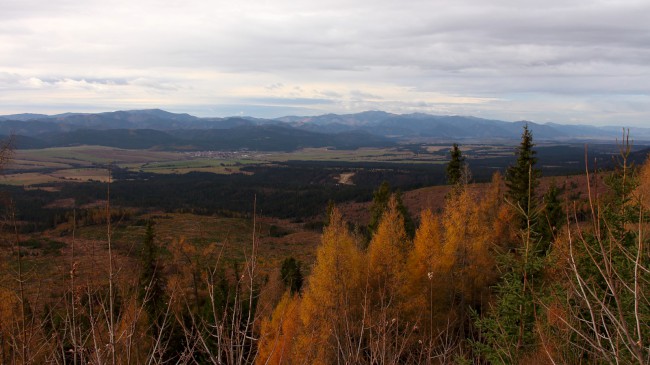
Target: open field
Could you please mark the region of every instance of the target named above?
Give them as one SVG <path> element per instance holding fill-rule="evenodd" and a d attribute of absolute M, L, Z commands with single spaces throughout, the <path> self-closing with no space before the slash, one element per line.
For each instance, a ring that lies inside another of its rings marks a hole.
<path fill-rule="evenodd" d="M 142 163 L 170 160 L 178 160 L 181 154 L 170 152 L 147 150 L 130 150 L 98 146 L 76 146 L 74 147 L 63 147 L 15 151 L 11 164 L 6 167 L 10 169 L 17 168 L 40 168 L 69 166 L 68 167 L 81 165 L 88 166 L 113 163 L 117 165 L 129 163 Z"/>
<path fill-rule="evenodd" d="M 135 150 L 96 146 L 63 147 L 15 151 L 13 158 L 6 168 L 6 174 L 1 183 L 12 185 L 23 185 L 44 184 L 57 182 L 106 181 L 106 169 L 109 164 L 132 171 L 161 174 L 184 174 L 190 172 L 208 172 L 220 174 L 248 173 L 241 168 L 252 165 L 260 165 L 298 161 L 362 163 L 441 164 L 446 163 L 449 146 L 437 145 L 423 145 L 416 148 L 362 148 L 355 150 L 340 150 L 328 148 L 307 148 L 291 152 L 219 151 L 176 152 L 150 150 Z M 512 147 L 507 146 L 463 145 L 463 152 L 471 159 L 479 159 L 512 155 Z"/>
<path fill-rule="evenodd" d="M 407 163 L 426 163 L 437 164 L 444 163 L 446 155 L 438 153 L 416 153 L 406 149 L 390 148 L 364 148 L 356 150 L 339 150 L 324 148 L 311 148 L 285 153 L 276 153 L 244 151 L 233 151 L 173 152 L 149 150 L 133 150 L 96 146 L 79 146 L 64 148 L 51 148 L 31 150 L 17 150 L 7 169 L 7 173 L 1 183 L 12 185 L 29 185 L 59 182 L 105 181 L 107 177 L 106 168 L 109 164 L 132 171 L 161 174 L 182 174 L 190 172 L 207 172 L 220 174 L 249 173 L 241 170 L 244 166 L 269 164 L 292 161 L 371 162 Z"/>
<path fill-rule="evenodd" d="M 340 150 L 325 148 L 308 148 L 297 151 L 282 153 L 273 153 L 264 155 L 263 158 L 272 161 L 276 161 L 280 162 L 293 160 L 314 161 L 335 161 L 358 162 L 392 162 L 401 163 L 432 162 L 442 160 L 442 156 L 427 154 L 419 154 L 408 150 L 404 150 L 397 148 L 361 148 L 357 150 Z"/>
<path fill-rule="evenodd" d="M 57 209 L 40 209 L 44 206 L 59 207 L 57 201 L 74 199 L 72 206 L 80 207 L 105 198 L 108 163 L 113 163 L 111 195 L 118 205 L 136 208 L 216 214 L 227 212 L 250 215 L 253 198 L 257 196 L 261 211 L 274 217 L 307 219 L 321 213 L 329 200 L 337 202 L 370 200 L 374 189 L 386 180 L 394 188 L 406 191 L 423 187 L 446 184 L 445 165 L 449 154 L 447 145 L 421 144 L 386 148 L 362 148 L 355 150 L 339 150 L 328 148 L 309 148 L 292 152 L 226 151 L 193 151 L 173 152 L 153 150 L 132 150 L 92 146 L 30 150 L 17 150 L 0 181 L 16 197 L 20 197 L 20 210 L 24 219 L 40 227 L 52 227 Z M 485 182 L 496 171 L 502 172 L 515 161 L 513 146 L 470 144 L 461 146 L 470 169 L 472 182 Z M 545 176 L 565 176 L 584 172 L 585 147 L 577 144 L 542 144 L 536 147 L 540 167 Z M 596 161 L 599 168 L 610 167 L 617 148 L 614 144 L 590 146 L 588 161 Z"/>
<path fill-rule="evenodd" d="M 67 181 L 105 181 L 107 177 L 106 169 L 109 164 L 122 168 L 134 171 L 157 173 L 186 173 L 192 171 L 201 171 L 227 174 L 239 171 L 239 166 L 250 162 L 246 160 L 237 159 L 227 160 L 197 157 L 186 153 L 146 150 L 133 150 L 96 146 L 79 146 L 66 148 L 53 148 L 30 150 L 17 150 L 12 160 L 6 168 L 8 172 L 1 183 L 13 185 L 25 185 Z"/>
<path fill-rule="evenodd" d="M 208 172 L 222 174 L 241 173 L 241 167 L 246 165 L 260 163 L 260 161 L 239 159 L 237 160 L 223 160 L 212 158 L 196 158 L 197 159 L 163 161 L 161 162 L 154 162 L 142 164 L 132 164 L 120 166 L 133 170 L 137 169 L 142 172 L 159 173 L 159 174 L 178 173 L 182 174 L 194 171 L 203 172 Z"/>
<path fill-rule="evenodd" d="M 8 185 L 23 186 L 27 186 L 54 183 L 63 182 L 63 180 L 57 177 L 54 177 L 46 173 L 34 172 L 26 172 L 22 173 L 5 174 L 0 178 L 0 183 Z"/>

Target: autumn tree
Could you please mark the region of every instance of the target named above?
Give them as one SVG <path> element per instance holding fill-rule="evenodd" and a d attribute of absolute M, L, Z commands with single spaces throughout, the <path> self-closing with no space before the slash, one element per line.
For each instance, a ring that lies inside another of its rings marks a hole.
<path fill-rule="evenodd" d="M 293 361 L 303 356 L 296 352 L 295 340 L 299 337 L 302 326 L 300 316 L 300 308 L 301 301 L 299 297 L 293 295 L 289 292 L 285 292 L 280 301 L 276 306 L 270 318 L 264 318 L 261 323 L 260 338 L 255 364 L 273 365 L 299 363 L 298 361 Z"/>
<path fill-rule="evenodd" d="M 350 232 L 338 209 L 333 209 L 330 219 L 330 223 L 324 230 L 320 245 L 317 251 L 315 263 L 301 302 L 300 314 L 304 328 L 295 341 L 296 351 L 303 359 L 298 363 L 328 364 L 333 363 L 358 363 L 362 354 L 359 348 L 359 341 L 362 341 L 363 331 L 363 312 L 364 294 L 366 266 L 356 238 Z"/>
<path fill-rule="evenodd" d="M 389 201 L 388 206 L 381 219 L 377 231 L 373 237 L 368 248 L 368 289 L 369 311 L 366 322 L 369 329 L 368 337 L 369 345 L 369 363 L 395 363 L 404 356 L 417 356 L 417 352 L 405 351 L 408 346 L 409 333 L 412 331 L 414 323 L 408 321 L 404 313 L 406 299 L 403 292 L 406 281 L 406 261 L 412 246 L 404 227 L 404 219 L 398 207 L 397 197 L 393 195 Z"/>
<path fill-rule="evenodd" d="M 453 290 L 451 294 L 454 301 L 449 313 L 450 317 L 454 319 L 456 328 L 461 339 L 470 334 L 471 330 L 470 312 L 474 311 L 481 312 L 485 309 L 490 298 L 491 290 L 497 279 L 495 255 L 511 240 L 510 225 L 512 215 L 507 206 L 503 203 L 502 180 L 499 174 L 495 174 L 492 182 L 481 196 L 474 195 L 469 188 L 460 189 L 457 194 L 448 195 L 441 217 L 445 249 L 454 253 L 452 272 Z"/>
<path fill-rule="evenodd" d="M 416 232 L 413 248 L 409 254 L 406 269 L 407 275 L 403 293 L 404 297 L 408 299 L 404 305 L 405 313 L 412 322 L 418 322 L 427 341 L 427 345 L 431 346 L 436 335 L 447 323 L 449 309 L 452 307 L 453 297 L 453 287 L 452 270 L 455 264 L 456 254 L 453 246 L 445 244 L 439 217 L 435 216 L 430 210 L 426 210 L 421 213 L 419 226 Z"/>

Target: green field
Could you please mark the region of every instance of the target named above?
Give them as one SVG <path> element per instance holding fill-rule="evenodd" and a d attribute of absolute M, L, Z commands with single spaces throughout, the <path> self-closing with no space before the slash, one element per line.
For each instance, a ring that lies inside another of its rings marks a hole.
<path fill-rule="evenodd" d="M 221 174 L 248 173 L 241 168 L 252 165 L 280 163 L 290 161 L 347 162 L 357 162 L 361 163 L 378 162 L 420 164 L 446 164 L 448 145 L 422 145 L 418 152 L 405 148 L 362 148 L 355 150 L 340 150 L 329 148 L 307 148 L 291 152 L 220 151 L 175 152 L 152 150 L 134 150 L 95 146 L 62 147 L 30 150 L 17 150 L 6 168 L 5 174 L 0 183 L 26 186 L 62 182 L 106 181 L 108 164 L 134 171 L 161 174 L 183 174 L 196 171 Z M 478 159 L 505 156 L 513 154 L 511 148 L 506 146 L 480 145 L 464 145 L 463 150 L 468 158 Z"/>
<path fill-rule="evenodd" d="M 154 162 L 142 164 L 134 164 L 124 165 L 124 167 L 144 172 L 159 173 L 186 173 L 194 171 L 217 173 L 222 174 L 239 173 L 241 168 L 248 164 L 260 163 L 260 161 L 250 160 L 225 160 L 201 158 L 186 160 L 177 160 L 158 162 Z"/>
<path fill-rule="evenodd" d="M 279 153 L 271 153 L 263 156 L 270 161 L 286 161 L 293 160 L 316 161 L 334 161 L 357 162 L 383 162 L 406 163 L 412 163 L 425 162 L 430 163 L 443 160 L 441 156 L 430 154 L 417 154 L 413 152 L 396 148 L 361 148 L 357 150 L 340 150 L 325 148 L 307 148 L 295 152 Z"/>
<path fill-rule="evenodd" d="M 107 165 L 113 165 L 135 171 L 158 173 L 185 173 L 193 171 L 201 171 L 225 174 L 240 172 L 240 168 L 247 164 L 260 162 L 249 159 L 242 159 L 237 156 L 233 158 L 214 158 L 196 157 L 188 153 L 147 150 L 130 150 L 97 146 L 78 146 L 66 148 L 52 148 L 32 150 L 17 150 L 7 167 L 5 175 L 0 181 L 5 184 L 16 185 L 31 185 L 58 182 L 104 181 L 108 180 Z"/>
<path fill-rule="evenodd" d="M 338 150 L 326 148 L 311 148 L 285 153 L 277 153 L 242 151 L 222 152 L 213 151 L 193 152 L 173 152 L 150 150 L 133 150 L 96 146 L 78 146 L 74 147 L 38 149 L 34 150 L 17 150 L 0 183 L 25 186 L 61 182 L 107 181 L 107 168 L 109 164 L 134 171 L 162 174 L 182 174 L 195 171 L 223 174 L 242 173 L 242 168 L 248 165 L 284 162 L 294 160 L 309 161 L 381 162 L 408 163 L 444 163 L 444 158 L 440 154 L 426 153 L 420 154 L 395 148 L 364 148 L 356 150 Z"/>

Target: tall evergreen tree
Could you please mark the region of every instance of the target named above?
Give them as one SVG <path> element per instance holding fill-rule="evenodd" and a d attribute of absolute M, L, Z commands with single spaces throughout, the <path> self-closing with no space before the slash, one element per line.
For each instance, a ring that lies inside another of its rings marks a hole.
<path fill-rule="evenodd" d="M 521 245 L 496 256 L 498 263 L 498 270 L 502 275 L 501 280 L 494 289 L 494 301 L 487 312 L 475 317 L 474 325 L 480 334 L 477 339 L 471 341 L 478 354 L 492 364 L 509 364 L 526 363 L 525 359 L 537 349 L 540 339 L 535 327 L 539 312 L 538 304 L 541 298 L 545 298 L 544 271 L 546 263 L 546 257 L 541 253 L 539 234 L 533 230 L 533 223 L 529 214 L 522 214 L 525 228 L 520 231 L 521 239 Z"/>
<path fill-rule="evenodd" d="M 156 336 L 162 324 L 163 316 L 165 309 L 166 296 L 165 287 L 165 281 L 162 274 L 162 265 L 160 261 L 160 252 L 154 241 L 155 236 L 152 223 L 150 220 L 147 225 L 141 253 L 141 264 L 140 285 L 139 298 L 147 314 Z"/>
<path fill-rule="evenodd" d="M 446 170 L 447 183 L 450 185 L 455 185 L 461 182 L 465 163 L 465 157 L 462 156 L 462 153 L 457 143 L 454 143 L 450 152 L 451 159 L 447 165 Z"/>
<path fill-rule="evenodd" d="M 539 217 L 535 192 L 541 172 L 534 167 L 536 160 L 532 135 L 526 124 L 517 153 L 517 163 L 506 171 L 507 198 L 518 209 L 521 241 L 521 245 L 498 256 L 500 270 L 503 274 L 500 282 L 495 289 L 496 299 L 489 312 L 477 319 L 474 324 L 481 334 L 481 341 L 473 341 L 475 349 L 483 357 L 491 363 L 498 364 L 520 363 L 535 350 L 539 342 L 539 337 L 535 329 L 535 322 L 538 315 L 537 299 L 544 296 L 543 289 L 543 274 L 547 242 L 543 242 L 539 230 Z"/>
<path fill-rule="evenodd" d="M 303 283 L 303 277 L 301 269 L 301 262 L 293 257 L 290 257 L 285 259 L 282 263 L 281 268 L 281 276 L 282 280 L 286 287 L 290 289 L 290 293 L 293 294 L 300 293 Z"/>
<path fill-rule="evenodd" d="M 507 196 L 512 204 L 519 207 L 523 213 L 527 215 L 533 212 L 535 207 L 535 190 L 539 183 L 538 179 L 541 177 L 541 170 L 534 167 L 538 160 L 535 156 L 536 152 L 533 148 L 534 146 L 532 134 L 527 125 L 525 125 L 522 135 L 520 144 L 517 150 L 517 160 L 515 165 L 508 168 L 506 172 L 506 185 L 508 189 Z"/>
<path fill-rule="evenodd" d="M 375 232 L 379 224 L 380 219 L 387 207 L 388 203 L 391 193 L 391 189 L 390 184 L 385 180 L 373 193 L 373 202 L 372 200 L 370 223 L 369 221 L 368 229 L 371 234 Z"/>
<path fill-rule="evenodd" d="M 368 228 L 369 235 L 366 240 L 370 241 L 371 237 L 377 230 L 381 219 L 388 207 L 389 200 L 392 195 L 395 195 L 397 204 L 397 208 L 404 219 L 404 224 L 406 232 L 409 238 L 413 238 L 415 234 L 415 224 L 410 214 L 404 205 L 401 198 L 401 194 L 398 190 L 393 194 L 392 190 L 388 182 L 384 181 L 373 194 L 373 200 L 371 208 L 371 216 Z"/>
<path fill-rule="evenodd" d="M 328 200 L 328 201 L 325 214 L 326 214 L 323 224 L 323 226 L 328 226 L 330 223 L 330 218 L 332 213 L 335 208 L 335 204 L 333 200 Z"/>
<path fill-rule="evenodd" d="M 562 227 L 566 220 L 562 203 L 560 200 L 560 194 L 564 189 L 557 186 L 554 180 L 544 195 L 543 200 L 544 207 L 540 219 L 540 226 L 539 228 L 542 246 L 541 249 L 545 252 L 547 251 L 549 246 L 555 239 L 561 227 Z"/>

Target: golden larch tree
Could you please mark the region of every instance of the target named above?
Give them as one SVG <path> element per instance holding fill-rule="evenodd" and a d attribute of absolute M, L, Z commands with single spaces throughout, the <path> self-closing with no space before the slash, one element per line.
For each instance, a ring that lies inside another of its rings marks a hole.
<path fill-rule="evenodd" d="M 300 315 L 301 298 L 297 295 L 293 295 L 287 290 L 275 308 L 271 317 L 262 320 L 256 364 L 266 364 L 270 365 L 283 364 L 292 364 L 299 356 L 293 352 L 295 348 L 294 344 L 301 329 Z"/>
<path fill-rule="evenodd" d="M 431 339 L 438 328 L 446 323 L 447 313 L 451 305 L 452 295 L 452 270 L 455 260 L 455 250 L 450 250 L 451 246 L 444 244 L 440 223 L 440 219 L 427 209 L 421 213 L 419 226 L 415 236 L 413 249 L 409 254 L 406 270 L 407 274 L 406 283 L 404 287 L 403 296 L 408 299 L 404 306 L 406 314 L 412 322 L 420 322 L 420 327 Z"/>
<path fill-rule="evenodd" d="M 330 224 L 324 229 L 321 246 L 317 249 L 317 257 L 303 297 L 301 308 L 301 316 L 304 328 L 296 340 L 297 353 L 304 357 L 303 362 L 315 364 L 326 364 L 338 362 L 355 363 L 360 355 L 357 344 L 361 341 L 363 321 L 363 294 L 365 283 L 364 274 L 366 270 L 362 254 L 358 247 L 357 239 L 350 233 L 338 209 L 333 209 L 330 218 Z"/>
<path fill-rule="evenodd" d="M 403 314 L 403 309 L 406 299 L 402 294 L 403 288 L 406 282 L 406 259 L 411 246 L 404 227 L 404 219 L 399 211 L 396 196 L 391 196 L 388 206 L 381 219 L 377 231 L 372 238 L 368 250 L 368 292 L 367 297 L 370 302 L 366 325 L 369 329 L 368 342 L 369 363 L 395 363 L 402 357 L 408 344 L 409 334 L 413 329 L 414 323 L 409 322 Z"/>

